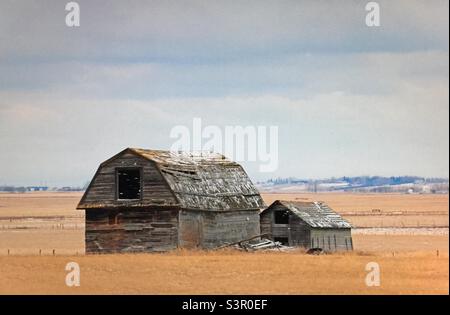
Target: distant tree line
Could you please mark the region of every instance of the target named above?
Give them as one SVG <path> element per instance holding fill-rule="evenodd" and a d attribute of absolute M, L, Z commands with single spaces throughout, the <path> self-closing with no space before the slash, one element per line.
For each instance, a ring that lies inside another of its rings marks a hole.
<path fill-rule="evenodd" d="M 349 177 L 346 176 L 342 177 L 334 177 L 323 179 L 300 179 L 292 177 L 284 178 L 278 178 L 270 179 L 265 182 L 260 183 L 267 183 L 273 185 L 296 184 L 322 184 L 345 183 L 349 186 L 356 187 L 386 186 L 392 185 L 413 184 L 429 184 L 448 183 L 448 179 L 440 178 L 427 178 L 415 176 L 394 176 L 390 177 L 374 176 L 365 176 Z"/>
<path fill-rule="evenodd" d="M 74 187 L 70 186 L 60 187 L 52 187 L 52 188 L 45 186 L 20 186 L 2 185 L 4 186 L 0 186 L 0 192 L 10 192 L 21 193 L 35 191 L 83 191 L 85 187 Z"/>

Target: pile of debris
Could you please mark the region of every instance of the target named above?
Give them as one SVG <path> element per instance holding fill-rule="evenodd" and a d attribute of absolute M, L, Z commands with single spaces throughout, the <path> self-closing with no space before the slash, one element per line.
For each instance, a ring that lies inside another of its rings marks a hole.
<path fill-rule="evenodd" d="M 259 238 L 263 235 L 257 236 L 250 239 L 244 240 L 230 244 L 227 244 L 220 247 L 218 249 L 229 247 L 233 247 L 240 250 L 244 250 L 248 252 L 253 251 L 274 251 L 272 250 L 279 251 L 287 251 L 295 249 L 289 246 L 284 245 L 280 242 L 274 241 L 264 238 Z"/>
<path fill-rule="evenodd" d="M 246 251 L 254 251 L 265 250 L 269 251 L 271 250 L 282 251 L 286 251 L 294 249 L 294 247 L 292 247 L 284 245 L 280 242 L 274 241 L 267 239 L 261 239 L 261 241 L 255 242 L 256 241 L 250 242 L 245 242 L 235 245 L 236 246 L 240 249 L 242 249 Z"/>

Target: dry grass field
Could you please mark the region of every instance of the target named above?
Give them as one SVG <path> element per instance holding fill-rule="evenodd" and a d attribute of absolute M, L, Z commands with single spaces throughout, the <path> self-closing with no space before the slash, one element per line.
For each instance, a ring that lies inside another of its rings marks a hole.
<path fill-rule="evenodd" d="M 178 251 L 162 254 L 84 256 L 84 212 L 74 210 L 82 193 L 42 193 L 0 194 L 0 294 L 12 293 L 89 294 L 121 293 L 128 294 L 214 294 L 218 293 L 241 294 L 308 294 L 312 293 L 327 294 L 331 293 L 342 294 L 448 294 L 449 265 L 448 254 L 448 195 L 344 194 L 327 193 L 313 194 L 263 194 L 267 205 L 276 199 L 299 200 L 320 200 L 326 202 L 358 228 L 353 232 L 355 252 L 320 256 L 308 256 L 299 250 L 287 253 L 246 253 L 235 251 Z M 82 272 L 82 287 L 70 288 L 65 285 L 65 264 L 71 261 L 79 262 Z M 379 263 L 381 268 L 381 287 L 367 287 L 364 282 L 366 264 L 372 261 Z"/>
<path fill-rule="evenodd" d="M 75 209 L 82 195 L 82 192 L 30 192 L 26 193 L 0 193 L 0 217 L 19 216 L 37 216 L 80 215 L 82 212 Z"/>
<path fill-rule="evenodd" d="M 231 251 L 221 252 L 189 252 L 178 251 L 164 254 L 107 255 L 82 256 L 0 257 L 0 294 L 12 293 L 31 294 L 106 294 L 110 293 L 123 294 L 448 294 L 449 262 L 447 253 L 438 257 L 432 253 L 405 253 L 396 255 L 359 253 L 311 256 L 300 253 L 244 253 Z M 65 282 L 65 265 L 72 261 L 78 263 L 81 270 L 79 287 L 66 287 Z M 365 283 L 366 273 L 365 268 L 368 262 L 377 262 L 380 267 L 380 287 L 368 287 Z"/>

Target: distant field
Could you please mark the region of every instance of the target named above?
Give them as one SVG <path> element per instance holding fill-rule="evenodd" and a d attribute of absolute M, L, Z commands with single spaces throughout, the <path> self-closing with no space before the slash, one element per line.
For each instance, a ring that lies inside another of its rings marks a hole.
<path fill-rule="evenodd" d="M 78 211 L 75 209 L 83 193 L 77 192 L 30 192 L 28 193 L 0 193 L 0 217 L 11 216 L 37 216 L 60 215 L 79 215 L 83 214 L 83 211 Z"/>
<path fill-rule="evenodd" d="M 359 253 L 311 256 L 300 253 L 286 253 L 196 252 L 177 251 L 172 253 L 160 254 L 113 255 L 38 257 L 0 256 L 0 294 L 12 293 L 31 294 L 233 294 L 449 294 L 449 263 L 448 254 L 442 254 L 438 257 L 433 253 L 425 252 L 397 254 L 393 256 L 389 253 Z M 65 265 L 71 261 L 79 263 L 81 271 L 81 287 L 66 287 L 65 282 Z M 365 285 L 366 272 L 365 267 L 368 262 L 377 262 L 380 267 L 380 287 L 369 287 Z"/>
<path fill-rule="evenodd" d="M 308 200 L 323 201 L 330 205 L 335 210 L 339 212 L 368 211 L 375 209 L 379 209 L 383 211 L 433 212 L 446 212 L 448 215 L 449 205 L 449 194 L 388 194 L 338 193 L 293 193 L 295 194 L 288 193 L 284 194 L 262 194 L 265 201 L 269 204 L 278 199 L 303 201 Z"/>
<path fill-rule="evenodd" d="M 411 251 L 434 250 L 448 251 L 448 231 L 442 235 L 441 230 L 432 227 L 448 227 L 448 195 L 361 194 L 335 193 L 320 193 L 316 194 L 262 194 L 267 204 L 277 199 L 296 200 L 323 200 L 340 213 L 356 227 L 385 228 L 378 231 L 354 230 L 354 241 L 356 249 L 368 251 L 374 250 L 389 251 Z M 22 194 L 0 193 L 0 255 L 14 254 L 40 254 L 50 254 L 55 250 L 57 254 L 80 254 L 84 252 L 84 211 L 74 210 L 83 193 L 77 192 L 35 192 Z M 427 231 L 412 232 L 404 227 L 429 227 Z M 372 209 L 378 209 L 382 213 L 372 213 Z"/>
<path fill-rule="evenodd" d="M 370 194 L 348 193 L 308 193 L 264 194 L 262 195 L 267 205 L 278 199 L 303 201 L 308 200 L 324 201 L 329 204 L 332 208 L 339 212 L 368 211 L 375 209 L 379 209 L 383 211 L 434 212 L 446 212 L 448 215 L 449 201 L 449 194 L 436 195 L 430 194 L 426 195 L 410 194 Z M 79 214 L 83 212 L 74 210 L 82 195 L 82 192 L 31 192 L 29 193 L 0 193 L 0 216 L 47 215 L 66 215 Z"/>
<path fill-rule="evenodd" d="M 293 194 L 262 194 L 263 198 L 268 205 L 275 200 L 280 199 L 299 201 L 313 200 L 326 202 L 335 210 L 340 213 L 356 227 L 448 227 L 449 217 L 449 195 L 371 194 L 331 193 L 303 194 L 299 193 Z M 0 227 L 5 223 L 4 219 L 10 217 L 37 216 L 62 216 L 79 217 L 83 222 L 84 211 L 74 210 L 82 195 L 80 192 L 61 193 L 57 192 L 37 192 L 21 194 L 0 193 Z"/>

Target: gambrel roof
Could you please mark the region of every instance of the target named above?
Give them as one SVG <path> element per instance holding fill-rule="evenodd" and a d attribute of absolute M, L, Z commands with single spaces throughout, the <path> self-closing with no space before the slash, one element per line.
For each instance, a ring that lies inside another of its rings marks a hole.
<path fill-rule="evenodd" d="M 244 170 L 239 164 L 228 159 L 221 154 L 206 152 L 179 152 L 133 148 L 128 148 L 112 158 L 106 161 L 102 165 L 124 153 L 132 153 L 142 157 L 156 166 L 178 202 L 178 206 L 186 209 L 219 211 L 234 210 L 248 210 L 263 209 L 265 205 L 259 193 Z"/>
<path fill-rule="evenodd" d="M 162 151 L 138 149 L 132 149 L 132 150 L 157 164 L 161 172 L 183 208 L 198 209 L 214 209 L 221 210 L 244 209 L 259 209 L 265 206 L 259 193 L 252 183 L 242 167 L 238 164 L 217 153 L 203 152 L 191 153 L 193 152 L 182 152 Z"/>
<path fill-rule="evenodd" d="M 277 200 L 268 207 L 265 211 L 267 211 L 277 205 L 282 205 L 288 210 L 301 219 L 312 228 L 352 228 L 351 224 L 344 219 L 327 205 L 323 202 L 318 201 L 312 202 L 305 202 L 289 201 Z"/>

